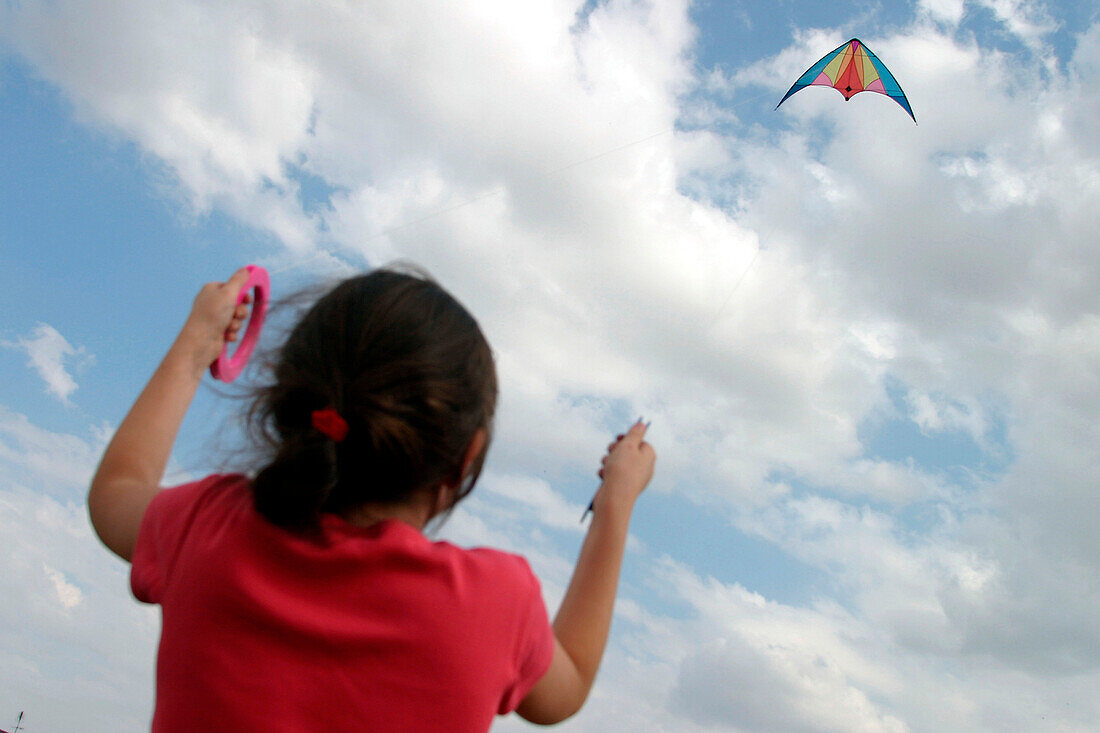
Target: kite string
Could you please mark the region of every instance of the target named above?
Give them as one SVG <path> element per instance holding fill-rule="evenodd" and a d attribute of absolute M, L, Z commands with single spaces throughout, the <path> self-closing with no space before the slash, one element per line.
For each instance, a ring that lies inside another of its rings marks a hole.
<path fill-rule="evenodd" d="M 758 258 L 762 248 L 758 245 L 754 254 L 718 310 L 708 329 L 712 329 L 717 324 L 721 317 L 727 306 L 746 278 Z"/>

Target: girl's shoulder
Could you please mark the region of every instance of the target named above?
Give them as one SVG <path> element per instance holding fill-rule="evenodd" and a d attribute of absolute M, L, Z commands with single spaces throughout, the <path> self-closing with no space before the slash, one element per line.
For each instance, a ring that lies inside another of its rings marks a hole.
<path fill-rule="evenodd" d="M 248 477 L 238 474 L 214 474 L 198 480 L 161 490 L 148 505 L 143 516 L 132 559 L 131 585 L 136 597 L 144 602 L 157 602 L 170 575 L 183 546 L 192 536 L 209 534 L 220 525 L 247 510 L 249 499 Z"/>
<path fill-rule="evenodd" d="M 524 594 L 541 595 L 541 586 L 527 559 L 523 555 L 488 547 L 460 548 L 450 544 L 436 542 L 435 546 L 446 545 L 450 552 L 460 556 L 466 571 L 470 576 L 478 579 L 484 584 L 514 593 L 518 591 Z"/>
<path fill-rule="evenodd" d="M 167 502 L 178 505 L 183 505 L 191 502 L 233 495 L 247 494 L 249 483 L 247 476 L 235 473 L 214 473 L 202 478 L 161 489 L 154 500 L 163 503 Z"/>
<path fill-rule="evenodd" d="M 248 478 L 240 474 L 211 474 L 201 479 L 161 489 L 154 498 L 147 509 L 145 518 L 160 523 L 166 521 L 179 521 L 210 503 L 232 501 L 249 496 Z"/>

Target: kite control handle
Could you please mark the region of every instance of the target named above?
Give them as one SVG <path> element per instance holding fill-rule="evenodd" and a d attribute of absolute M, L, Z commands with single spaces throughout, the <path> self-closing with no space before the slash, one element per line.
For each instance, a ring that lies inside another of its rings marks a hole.
<path fill-rule="evenodd" d="M 242 372 L 258 341 L 266 313 L 270 289 L 270 280 L 267 271 L 262 267 L 248 264 L 249 277 L 239 293 L 236 302 L 239 306 L 245 299 L 251 290 L 255 292 L 249 322 L 241 341 L 231 357 L 228 352 L 229 348 L 228 342 L 223 345 L 222 351 L 217 360 L 210 365 L 210 371 L 213 377 L 227 383 L 232 381 Z"/>

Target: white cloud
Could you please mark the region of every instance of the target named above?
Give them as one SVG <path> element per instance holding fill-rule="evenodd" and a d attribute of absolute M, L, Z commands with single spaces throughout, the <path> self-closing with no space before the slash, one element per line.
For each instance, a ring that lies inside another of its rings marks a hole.
<path fill-rule="evenodd" d="M 0 454 L 0 534 L 6 544 L 0 568 L 0 631 L 0 708 L 28 710 L 27 724 L 42 728 L 108 730 L 121 724 L 133 730 L 147 725 L 150 716 L 152 667 L 158 621 L 154 610 L 135 603 L 129 596 L 125 570 L 99 543 L 91 528 L 82 497 L 93 465 L 89 460 L 102 448 L 77 436 L 52 433 L 0 408 L 6 441 Z"/>
<path fill-rule="evenodd" d="M 46 383 L 46 391 L 59 399 L 66 405 L 70 404 L 69 396 L 79 387 L 65 365 L 65 361 L 74 361 L 78 367 L 84 367 L 94 362 L 94 357 L 86 352 L 84 347 L 75 348 L 53 327 L 44 323 L 39 323 L 28 337 L 21 337 L 15 342 L 3 342 L 4 346 L 25 351 L 29 357 L 27 366 L 33 368 Z"/>
<path fill-rule="evenodd" d="M 965 0 L 920 0 L 918 6 L 936 20 L 957 27 L 965 12 Z"/>
<path fill-rule="evenodd" d="M 50 567 L 44 563 L 42 566 L 43 570 L 53 585 L 57 595 L 57 599 L 66 610 L 71 610 L 83 602 L 83 595 L 78 587 L 69 582 L 63 573 Z"/>
<path fill-rule="evenodd" d="M 695 652 L 682 663 L 677 685 L 673 692 L 676 706 L 689 718 L 721 727 L 760 731 L 909 731 L 908 727 L 892 716 L 883 716 L 862 692 L 848 685 L 838 664 L 819 655 L 797 648 L 798 643 L 784 637 L 781 645 L 766 641 L 757 646 L 740 636 L 720 638 Z"/>
<path fill-rule="evenodd" d="M 580 534 L 583 527 L 579 521 L 585 506 L 568 502 L 545 481 L 523 476 L 498 476 L 488 475 L 483 479 L 483 489 L 525 506 L 533 518 L 548 526 Z"/>
<path fill-rule="evenodd" d="M 991 10 L 997 19 L 1002 22 L 1007 30 L 1017 36 L 1026 44 L 1035 49 L 1041 49 L 1043 37 L 1055 31 L 1058 25 L 1050 16 L 1047 10 L 1047 3 L 1042 0 L 978 0 L 977 4 Z"/>
<path fill-rule="evenodd" d="M 108 436 L 104 430 L 97 430 L 94 442 L 90 443 L 76 436 L 51 432 L 33 423 L 24 415 L 13 412 L 0 404 L 0 460 L 6 464 L 5 474 L 8 480 L 27 486 L 34 486 L 37 491 L 55 496 L 71 497 L 74 490 L 84 493 Z"/>
<path fill-rule="evenodd" d="M 905 397 L 910 413 L 909 417 L 924 431 L 929 432 L 960 431 L 966 433 L 978 444 L 982 441 L 989 427 L 982 408 L 974 403 L 966 404 L 912 390 Z"/>
<path fill-rule="evenodd" d="M 207 212 L 216 204 L 260 230 L 272 232 L 290 246 L 303 247 L 316 238 L 315 223 L 296 206 L 297 185 L 286 173 L 308 132 L 312 110 L 310 90 L 315 72 L 299 63 L 296 55 L 276 38 L 263 38 L 247 17 L 231 7 L 222 5 L 125 2 L 104 14 L 96 3 L 65 0 L 52 5 L 22 4 L 7 8 L 0 37 L 33 60 L 43 74 L 61 84 L 85 119 L 140 141 L 143 149 L 162 161 L 183 185 L 183 192 L 197 212 Z"/>

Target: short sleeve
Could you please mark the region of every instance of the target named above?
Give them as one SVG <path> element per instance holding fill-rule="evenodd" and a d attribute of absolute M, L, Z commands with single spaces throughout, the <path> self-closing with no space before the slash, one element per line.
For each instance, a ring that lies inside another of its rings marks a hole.
<path fill-rule="evenodd" d="M 161 490 L 149 504 L 143 516 L 131 561 L 130 583 L 133 594 L 140 602 L 157 603 L 161 601 L 166 581 L 174 564 L 180 547 L 184 542 L 202 499 L 221 476 L 214 475 L 199 481 Z"/>
<path fill-rule="evenodd" d="M 502 698 L 498 713 L 503 715 L 515 710 L 534 685 L 545 675 L 552 661 L 555 645 L 553 633 L 539 582 L 525 560 L 518 558 L 522 566 L 523 581 L 519 585 L 525 591 L 521 598 L 523 613 L 523 622 L 519 625 L 520 632 L 515 663 L 517 673 L 515 681 Z"/>

